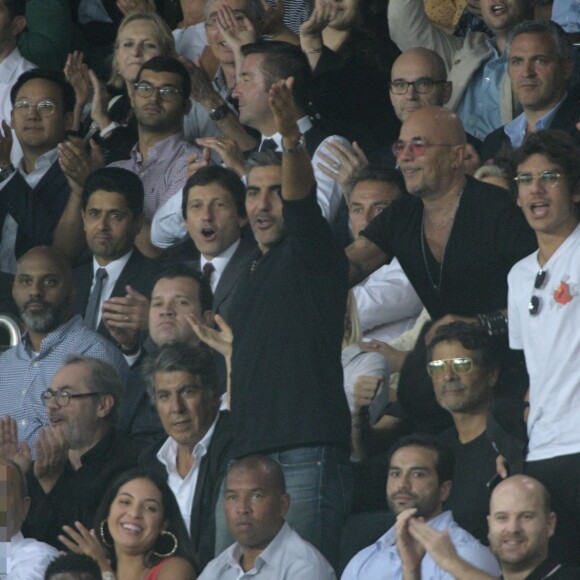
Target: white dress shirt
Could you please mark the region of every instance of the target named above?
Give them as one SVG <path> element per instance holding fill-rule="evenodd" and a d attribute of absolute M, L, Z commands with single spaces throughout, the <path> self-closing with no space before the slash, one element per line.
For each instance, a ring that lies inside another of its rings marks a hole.
<path fill-rule="evenodd" d="M 196 445 L 192 453 L 194 460 L 193 466 L 185 477 L 182 478 L 177 469 L 177 455 L 178 445 L 176 441 L 170 437 L 166 440 L 157 453 L 157 459 L 165 466 L 168 476 L 167 482 L 175 497 L 179 506 L 181 514 L 187 529 L 188 533 L 190 533 L 192 507 L 194 501 L 201 460 L 207 454 L 216 425 L 218 420 L 219 414 L 217 414 L 215 419 L 203 438 Z"/>
<path fill-rule="evenodd" d="M 245 573 L 240 564 L 243 548 L 236 542 L 208 564 L 199 577 L 200 580 L 335 580 L 336 576 L 333 569 L 316 548 L 304 540 L 285 522 L 279 532 L 263 551 L 257 556 L 254 567 Z"/>
<path fill-rule="evenodd" d="M 45 575 L 45 571 L 50 562 L 60 555 L 55 548 L 47 544 L 31 538 L 26 538 L 26 540 L 20 532 L 11 537 L 11 541 L 7 548 L 6 571 L 8 580 L 43 580 Z"/>

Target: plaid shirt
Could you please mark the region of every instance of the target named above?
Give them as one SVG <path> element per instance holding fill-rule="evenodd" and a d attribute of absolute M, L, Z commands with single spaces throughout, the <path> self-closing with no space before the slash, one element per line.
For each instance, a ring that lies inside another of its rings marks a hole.
<path fill-rule="evenodd" d="M 144 162 L 137 143 L 131 152 L 131 159 L 114 162 L 108 166 L 125 168 L 137 174 L 143 182 L 145 193 L 144 215 L 148 220 L 152 219 L 157 209 L 168 199 L 183 188 L 187 178 L 186 171 L 188 158 L 194 151 L 201 155 L 201 149 L 187 142 L 181 131 L 159 142 L 148 150 L 147 161 Z"/>
<path fill-rule="evenodd" d="M 10 415 L 17 421 L 19 442 L 26 440 L 34 454 L 34 446 L 39 428 L 48 425 L 48 419 L 40 395 L 49 388 L 54 374 L 61 368 L 67 355 L 74 353 L 101 359 L 112 365 L 125 380 L 128 368 L 123 356 L 115 346 L 102 336 L 84 327 L 81 316 L 77 315 L 43 338 L 39 354 L 34 352 L 27 334 L 23 336 L 21 342 L 0 355 L 0 416 Z"/>

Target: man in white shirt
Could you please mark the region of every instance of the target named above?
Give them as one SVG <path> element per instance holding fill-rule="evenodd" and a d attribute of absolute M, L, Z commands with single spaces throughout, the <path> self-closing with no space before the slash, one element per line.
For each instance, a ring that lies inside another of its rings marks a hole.
<path fill-rule="evenodd" d="M 158 354 L 145 361 L 143 372 L 147 382 L 147 388 L 168 438 L 161 444 L 156 444 L 145 451 L 141 458 L 141 463 L 159 472 L 167 481 L 175 496 L 198 558 L 198 563 L 202 567 L 213 558 L 215 547 L 215 508 L 220 487 L 230 456 L 229 451 L 232 440 L 229 412 L 219 412 L 220 402 L 217 370 L 211 354 L 205 346 L 194 346 L 183 344 L 170 344 L 162 347 Z"/>
<path fill-rule="evenodd" d="M 1 510 L 7 518 L 3 523 L 8 526 L 0 528 L 0 546 L 6 541 L 6 560 L 0 559 L 0 577 L 4 578 L 7 572 L 9 580 L 43 580 L 44 572 L 49 563 L 58 556 L 58 551 L 49 545 L 31 538 L 26 540 L 20 530 L 28 512 L 31 500 L 27 493 L 25 476 L 17 464 L 7 459 L 0 459 L 0 486 L 3 502 L 7 501 L 5 509 Z"/>
<path fill-rule="evenodd" d="M 352 289 L 354 295 L 364 340 L 374 339 L 386 343 L 390 343 L 404 332 L 412 328 L 423 307 L 416 293 L 397 260 L 395 258 L 390 264 L 382 266 Z M 349 199 L 349 221 L 352 235 L 356 240 L 360 233 L 372 220 L 377 215 L 403 193 L 404 187 L 400 173 L 390 168 L 368 166 L 355 177 Z"/>
<path fill-rule="evenodd" d="M 24 58 L 17 47 L 17 38 L 21 31 L 27 27 L 27 21 L 25 15 L 26 2 L 22 0 L 0 0 L 0 118 L 3 122 L 2 129 L 4 138 L 9 130 L 10 115 L 12 108 L 10 97 L 10 90 L 20 75 L 36 66 Z M 22 151 L 18 142 L 13 140 L 10 161 L 15 165 L 20 159 Z M 5 159 L 0 159 L 0 172 L 5 169 L 8 164 Z"/>
<path fill-rule="evenodd" d="M 578 540 L 580 533 L 580 500 L 577 493 L 580 486 L 580 440 L 577 411 L 580 400 L 580 380 L 577 365 L 580 348 L 578 328 L 580 324 L 580 155 L 572 138 L 559 131 L 547 130 L 529 134 L 515 155 L 517 201 L 527 221 L 536 234 L 539 249 L 513 266 L 508 276 L 508 310 L 510 347 L 523 350 L 529 375 L 528 454 L 526 458 L 525 472 L 543 483 L 553 498 L 553 507 L 559 521 L 549 554 L 565 564 L 579 565 Z"/>
<path fill-rule="evenodd" d="M 284 476 L 279 464 L 265 456 L 253 455 L 236 461 L 230 468 L 226 477 L 224 493 L 224 507 L 228 528 L 237 541 L 207 565 L 198 580 L 236 580 L 245 576 L 261 580 L 300 579 L 335 580 L 335 573 L 329 564 L 314 546 L 303 540 L 284 520 L 292 498 L 286 493 Z"/>
<path fill-rule="evenodd" d="M 449 495 L 452 483 L 454 464 L 452 452 L 430 437 L 418 435 L 403 438 L 396 444 L 391 452 L 386 492 L 389 507 L 397 516 L 397 523 L 372 545 L 359 552 L 349 563 L 342 576 L 342 580 L 452 580 L 452 576 L 443 571 L 412 535 L 411 530 L 414 524 L 425 522 L 431 527 L 440 531 L 446 530 L 460 557 L 479 569 L 494 575 L 499 576 L 499 566 L 488 548 L 484 547 L 471 535 L 456 524 L 450 511 L 443 511 L 443 503 Z"/>

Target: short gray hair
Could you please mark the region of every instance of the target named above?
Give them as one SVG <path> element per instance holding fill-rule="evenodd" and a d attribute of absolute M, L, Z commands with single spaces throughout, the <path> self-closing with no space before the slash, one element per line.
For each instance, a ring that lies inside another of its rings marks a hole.
<path fill-rule="evenodd" d="M 559 59 L 563 61 L 574 61 L 574 55 L 573 46 L 568 38 L 567 34 L 559 24 L 549 20 L 525 20 L 514 27 L 511 31 L 506 42 L 506 47 L 505 52 L 509 60 L 511 45 L 515 37 L 522 34 L 546 34 L 550 36 L 554 48 Z"/>
<path fill-rule="evenodd" d="M 159 372 L 185 372 L 193 376 L 198 377 L 202 388 L 217 393 L 219 389 L 219 380 L 216 365 L 212 355 L 208 348 L 202 345 L 193 346 L 176 343 L 162 346 L 157 354 L 146 358 L 142 367 L 142 375 L 145 380 L 146 388 L 152 402 L 155 403 L 155 375 Z"/>
<path fill-rule="evenodd" d="M 247 178 L 252 169 L 259 167 L 278 166 L 282 167 L 282 154 L 271 149 L 267 149 L 262 151 L 252 153 L 247 159 L 244 164 L 244 172 Z"/>
<path fill-rule="evenodd" d="M 65 359 L 64 366 L 80 364 L 84 365 L 88 371 L 85 377 L 87 387 L 93 392 L 97 392 L 103 395 L 111 395 L 114 400 L 114 405 L 107 418 L 115 426 L 119 417 L 119 410 L 125 389 L 124 384 L 115 368 L 110 364 L 104 360 L 79 354 L 70 354 Z"/>

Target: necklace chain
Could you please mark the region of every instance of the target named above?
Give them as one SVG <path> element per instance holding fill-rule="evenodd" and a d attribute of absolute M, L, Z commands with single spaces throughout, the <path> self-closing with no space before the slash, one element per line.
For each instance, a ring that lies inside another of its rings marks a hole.
<path fill-rule="evenodd" d="M 458 197 L 452 217 L 451 216 L 449 231 L 444 245 L 442 259 L 439 267 L 438 280 L 436 284 L 433 278 L 428 264 L 427 257 L 425 235 L 425 211 L 423 206 L 421 229 L 420 234 L 422 255 L 425 268 L 432 288 L 435 292 L 440 293 L 441 289 L 443 270 L 445 259 L 447 246 L 453 226 L 455 217 L 459 207 L 463 191 L 462 189 L 458 196 Z"/>

